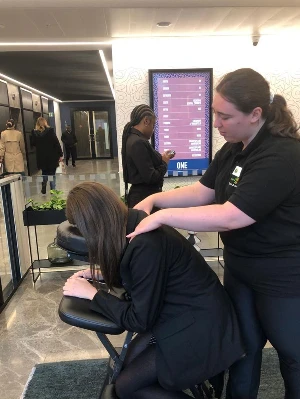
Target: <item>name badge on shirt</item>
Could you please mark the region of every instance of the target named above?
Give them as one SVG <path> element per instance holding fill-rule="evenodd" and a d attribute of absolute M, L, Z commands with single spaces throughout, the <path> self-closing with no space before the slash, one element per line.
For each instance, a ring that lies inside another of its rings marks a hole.
<path fill-rule="evenodd" d="M 242 168 L 243 167 L 238 166 L 237 165 L 231 175 L 229 182 L 229 184 L 230 186 L 237 187 L 237 184 L 239 180 L 241 174 Z"/>

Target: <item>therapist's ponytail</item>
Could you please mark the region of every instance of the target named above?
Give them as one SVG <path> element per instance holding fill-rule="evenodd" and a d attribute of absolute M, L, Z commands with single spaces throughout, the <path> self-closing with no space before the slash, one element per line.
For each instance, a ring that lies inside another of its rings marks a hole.
<path fill-rule="evenodd" d="M 270 108 L 267 119 L 268 127 L 273 135 L 277 136 L 294 138 L 300 141 L 299 129 L 292 113 L 288 108 L 286 101 L 282 95 L 275 94 L 271 101 Z"/>
<path fill-rule="evenodd" d="M 233 104 L 240 111 L 246 114 L 250 114 L 256 107 L 262 108 L 262 118 L 265 119 L 271 134 L 275 136 L 288 137 L 300 140 L 299 132 L 299 128 L 296 123 L 291 111 L 287 108 L 286 100 L 282 96 L 277 94 L 273 96 L 271 93 L 269 84 L 263 76 L 251 68 L 242 68 L 226 74 L 220 81 L 216 87 L 216 92 L 220 94 L 224 99 Z"/>

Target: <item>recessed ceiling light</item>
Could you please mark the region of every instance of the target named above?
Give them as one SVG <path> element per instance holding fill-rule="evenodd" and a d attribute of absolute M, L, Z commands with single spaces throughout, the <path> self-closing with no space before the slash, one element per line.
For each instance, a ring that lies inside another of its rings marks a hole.
<path fill-rule="evenodd" d="M 18 84 L 20 86 L 21 86 L 20 88 L 26 91 L 30 91 L 31 92 L 32 90 L 42 95 L 42 96 L 46 96 L 46 97 L 58 102 L 62 102 L 61 100 L 54 97 L 38 90 L 21 82 L 7 76 L 1 73 L 0 74 L 0 78 L 2 78 L 6 79 L 4 80 L 1 79 L 1 81 L 7 82 L 7 80 L 10 82 Z"/>
<path fill-rule="evenodd" d="M 159 27 L 169 27 L 171 24 L 171 22 L 161 21 L 163 22 L 158 22 L 157 25 Z"/>

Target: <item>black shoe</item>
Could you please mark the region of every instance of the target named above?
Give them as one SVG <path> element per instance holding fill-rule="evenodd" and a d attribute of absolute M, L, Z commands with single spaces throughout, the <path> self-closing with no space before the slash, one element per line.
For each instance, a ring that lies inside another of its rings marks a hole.
<path fill-rule="evenodd" d="M 66 166 L 68 166 L 68 162 L 66 162 Z"/>
<path fill-rule="evenodd" d="M 74 164 L 71 165 L 74 167 L 76 167 L 76 165 Z"/>

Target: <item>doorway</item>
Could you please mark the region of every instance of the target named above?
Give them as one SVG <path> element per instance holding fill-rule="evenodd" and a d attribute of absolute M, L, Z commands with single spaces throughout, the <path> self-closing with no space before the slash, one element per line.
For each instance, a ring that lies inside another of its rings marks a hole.
<path fill-rule="evenodd" d="M 111 158 L 113 157 L 112 150 L 112 144 L 111 131 L 109 123 L 109 115 L 107 111 L 97 110 L 74 110 L 72 113 L 72 127 L 77 139 L 77 159 L 92 159 Z"/>

